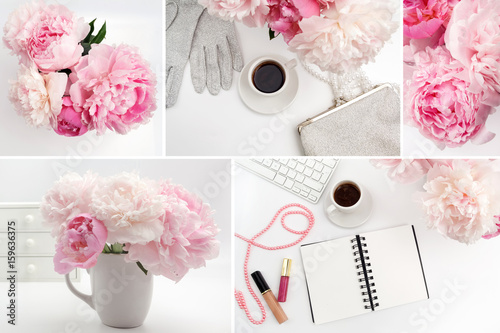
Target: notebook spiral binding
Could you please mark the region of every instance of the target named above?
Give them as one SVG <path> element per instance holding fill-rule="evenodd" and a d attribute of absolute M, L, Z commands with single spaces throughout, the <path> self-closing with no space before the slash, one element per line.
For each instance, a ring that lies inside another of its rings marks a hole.
<path fill-rule="evenodd" d="M 373 273 L 371 267 L 370 259 L 368 255 L 367 245 L 365 242 L 366 238 L 358 235 L 351 240 L 355 264 L 356 264 L 357 274 L 359 276 L 360 288 L 362 290 L 361 294 L 363 297 L 363 302 L 366 303 L 364 307 L 367 309 L 375 310 L 375 308 L 379 306 L 379 303 L 377 302 L 378 298 L 375 294 L 377 293 L 373 279 Z"/>

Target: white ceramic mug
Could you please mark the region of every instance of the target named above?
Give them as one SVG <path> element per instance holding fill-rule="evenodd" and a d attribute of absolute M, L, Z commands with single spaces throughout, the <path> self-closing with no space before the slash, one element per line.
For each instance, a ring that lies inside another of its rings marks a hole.
<path fill-rule="evenodd" d="M 284 62 L 277 57 L 272 56 L 263 56 L 253 60 L 252 64 L 249 68 L 248 73 L 248 84 L 254 92 L 258 94 L 263 96 L 270 97 L 278 95 L 286 89 L 289 80 L 291 79 L 289 71 L 294 68 L 297 64 L 297 60 L 295 58 Z M 284 82 L 280 89 L 276 91 L 271 93 L 267 93 L 263 92 L 256 88 L 253 81 L 254 71 L 262 64 L 267 62 L 274 62 L 280 66 L 284 76 Z"/>
<path fill-rule="evenodd" d="M 365 195 L 364 196 L 365 189 L 358 183 L 354 181 L 350 180 L 343 180 L 336 183 L 328 193 L 328 197 L 329 203 L 326 210 L 328 215 L 336 211 L 344 213 L 351 213 L 357 210 L 361 205 L 364 199 Z M 351 184 L 355 186 L 360 191 L 360 196 L 358 200 L 354 205 L 346 207 L 347 206 L 342 206 L 336 202 L 334 198 L 334 194 L 338 187 L 345 184 Z"/>
<path fill-rule="evenodd" d="M 146 275 L 135 263 L 125 263 L 123 254 L 100 254 L 96 265 L 88 270 L 90 275 L 91 289 L 91 295 L 87 295 L 80 292 L 74 287 L 69 278 L 68 273 L 66 276 L 66 283 L 70 291 L 85 302 L 97 312 L 102 322 L 106 325 L 119 328 L 130 328 L 137 327 L 143 324 L 149 310 L 152 298 L 153 286 L 153 277 L 151 273 Z"/>

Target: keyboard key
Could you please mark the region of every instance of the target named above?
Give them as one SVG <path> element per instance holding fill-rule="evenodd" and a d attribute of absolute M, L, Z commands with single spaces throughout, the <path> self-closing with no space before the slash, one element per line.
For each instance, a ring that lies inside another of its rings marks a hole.
<path fill-rule="evenodd" d="M 291 168 L 292 169 L 293 169 L 297 166 L 297 162 L 293 160 L 290 160 L 287 164 L 287 166 Z"/>
<path fill-rule="evenodd" d="M 260 158 L 253 158 L 253 160 L 257 161 L 257 162 L 261 163 L 265 160 L 264 159 Z"/>
<path fill-rule="evenodd" d="M 318 198 L 321 196 L 321 192 L 318 192 L 314 190 L 311 190 L 309 194 Z"/>
<path fill-rule="evenodd" d="M 298 173 L 303 173 L 305 169 L 305 166 L 302 164 L 298 163 L 295 169 Z"/>
<path fill-rule="evenodd" d="M 302 183 L 303 182 L 305 178 L 304 175 L 300 174 L 298 174 L 295 178 L 296 181 L 300 183 Z"/>
<path fill-rule="evenodd" d="M 297 173 L 293 170 L 289 170 L 288 175 L 287 173 L 288 178 L 295 179 L 295 178 L 297 175 Z"/>
<path fill-rule="evenodd" d="M 320 163 L 316 163 L 314 167 L 315 170 L 319 172 L 321 172 L 322 171 L 324 166 L 322 166 L 324 165 Z"/>
<path fill-rule="evenodd" d="M 321 191 L 321 190 L 323 187 L 323 185 L 309 178 L 306 178 L 303 183 L 305 185 L 317 191 Z"/>
<path fill-rule="evenodd" d="M 332 159 L 325 159 L 321 162 L 324 164 L 332 168 L 337 164 L 337 161 Z"/>
<path fill-rule="evenodd" d="M 313 159 L 307 159 L 306 166 L 310 167 L 311 168 L 314 166 L 315 162 Z"/>
<path fill-rule="evenodd" d="M 323 169 L 323 173 L 330 174 L 332 172 L 332 168 L 331 168 L 327 166 L 326 165 Z"/>
<path fill-rule="evenodd" d="M 279 170 L 279 173 L 285 175 L 287 174 L 289 169 L 287 167 L 283 166 L 281 166 Z"/>
<path fill-rule="evenodd" d="M 327 182 L 329 175 L 328 173 L 322 173 L 322 175 L 319 181 L 320 183 L 325 184 Z"/>
<path fill-rule="evenodd" d="M 274 180 L 275 182 L 281 185 L 283 185 L 285 182 L 286 178 L 283 176 L 279 174 L 274 178 Z"/>
<path fill-rule="evenodd" d="M 311 200 L 314 201 L 318 200 L 317 199 L 317 197 L 311 194 L 307 197 Z"/>
<path fill-rule="evenodd" d="M 305 175 L 309 177 L 311 177 L 313 173 L 313 170 L 309 168 L 306 168 L 304 172 Z"/>
<path fill-rule="evenodd" d="M 304 197 L 308 197 L 308 193 L 306 191 L 302 191 L 301 190 L 300 195 Z"/>
<path fill-rule="evenodd" d="M 280 167 L 280 164 L 276 162 L 273 162 L 271 166 L 271 170 L 272 169 L 276 171 L 278 171 Z"/>
<path fill-rule="evenodd" d="M 284 184 L 285 187 L 289 189 L 291 189 L 294 184 L 294 183 L 291 179 L 287 179 Z"/>
<path fill-rule="evenodd" d="M 292 191 L 297 192 L 295 193 L 300 193 L 300 189 L 298 187 L 294 186 L 292 189 Z"/>
<path fill-rule="evenodd" d="M 282 158 L 278 160 L 280 161 L 279 162 L 286 165 L 287 164 L 289 160 L 287 159 Z"/>
<path fill-rule="evenodd" d="M 314 171 L 312 175 L 312 178 L 317 181 L 319 181 L 319 180 L 321 177 L 321 173 L 320 173 L 316 171 Z"/>
<path fill-rule="evenodd" d="M 268 159 L 266 159 L 263 161 L 263 165 L 268 166 L 266 167 L 270 167 L 272 163 L 272 160 Z"/>

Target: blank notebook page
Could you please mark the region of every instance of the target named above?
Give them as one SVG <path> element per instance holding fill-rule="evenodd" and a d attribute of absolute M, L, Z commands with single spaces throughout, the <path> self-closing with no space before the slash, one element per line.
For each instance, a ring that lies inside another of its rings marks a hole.
<path fill-rule="evenodd" d="M 355 236 L 300 246 L 306 277 L 314 324 L 320 324 L 361 314 L 371 312 L 371 309 L 365 309 L 363 301 L 354 258 L 351 240 Z"/>
<path fill-rule="evenodd" d="M 373 280 L 378 298 L 376 302 L 380 304 L 375 310 L 380 310 L 421 300 L 428 299 L 427 289 L 422 267 L 414 230 L 412 226 L 407 225 L 389 229 L 361 234 L 360 236 L 365 237 L 364 242 L 368 251 L 369 261 L 371 265 Z"/>

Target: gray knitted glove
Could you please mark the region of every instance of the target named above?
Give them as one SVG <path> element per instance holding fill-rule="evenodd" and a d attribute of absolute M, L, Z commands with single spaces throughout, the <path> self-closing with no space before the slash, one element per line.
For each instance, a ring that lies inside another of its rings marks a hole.
<path fill-rule="evenodd" d="M 167 21 L 166 40 L 166 104 L 167 108 L 173 106 L 176 102 L 182 81 L 183 73 L 190 54 L 191 46 L 195 29 L 200 16 L 203 10 L 202 6 L 198 4 L 196 0 L 168 0 L 169 6 L 166 7 L 167 14 L 166 16 L 168 20 L 172 20 L 171 24 Z M 175 15 L 171 12 L 177 8 L 177 14 Z M 176 6 L 169 5 L 174 2 Z"/>
<path fill-rule="evenodd" d="M 178 8 L 177 4 L 174 2 L 167 2 L 166 5 L 166 30 L 167 28 L 167 31 L 171 24 L 174 20 L 177 14 Z"/>
<path fill-rule="evenodd" d="M 233 22 L 226 21 L 216 17 L 212 16 L 205 10 L 199 20 L 195 32 L 190 55 L 191 77 L 196 92 L 202 93 L 206 85 L 211 95 L 217 95 L 222 87 L 225 91 L 231 87 L 233 75 L 233 69 L 239 72 L 243 66 L 243 61 Z"/>

